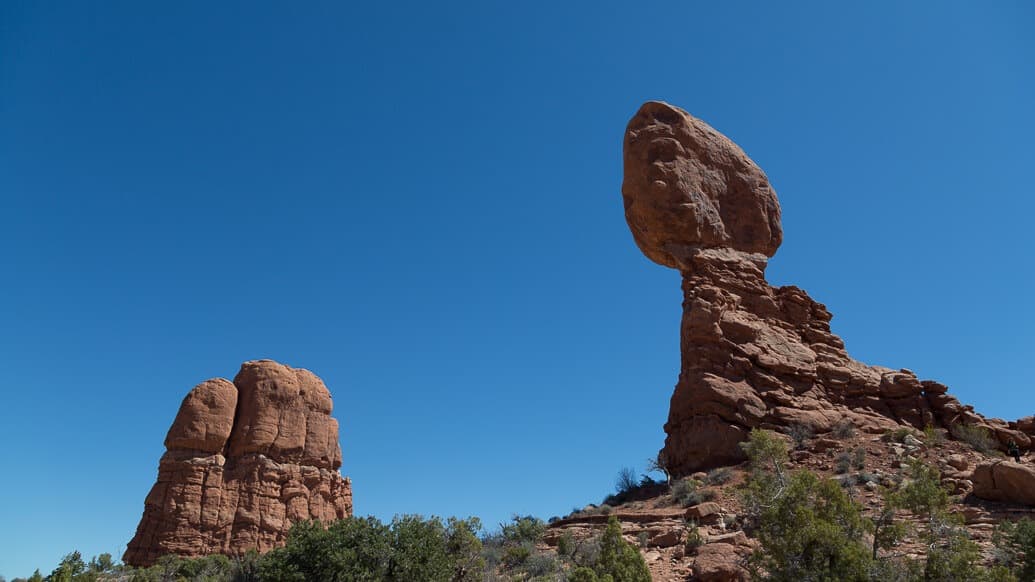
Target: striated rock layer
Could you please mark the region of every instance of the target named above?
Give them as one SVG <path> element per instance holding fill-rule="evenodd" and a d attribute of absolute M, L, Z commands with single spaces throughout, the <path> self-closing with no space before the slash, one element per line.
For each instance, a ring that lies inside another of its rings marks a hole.
<path fill-rule="evenodd" d="M 942 383 L 918 379 L 913 372 L 866 365 L 850 358 L 841 339 L 830 331 L 831 312 L 795 286 L 773 288 L 765 281 L 764 270 L 782 240 L 779 203 L 765 173 L 733 142 L 683 110 L 661 102 L 646 102 L 631 120 L 625 133 L 623 196 L 627 221 L 638 246 L 651 260 L 682 271 L 684 296 L 681 329 L 681 372 L 672 397 L 662 456 L 672 474 L 681 475 L 743 460 L 739 444 L 754 427 L 783 430 L 801 424 L 821 434 L 843 419 L 873 433 L 905 424 L 912 427 L 966 425 L 983 426 L 1004 445 L 1013 440 L 1023 449 L 1031 448 L 1035 424 L 1030 418 L 1011 423 L 982 417 L 950 395 Z"/>
<path fill-rule="evenodd" d="M 158 478 L 145 501 L 144 514 L 123 558 L 125 563 L 135 566 L 150 566 L 162 555 L 198 556 L 218 553 L 234 555 L 253 549 L 263 552 L 283 544 L 292 521 L 315 519 L 330 521 L 352 515 L 351 482 L 340 475 L 341 457 L 337 422 L 332 416 L 331 394 L 321 380 L 308 370 L 291 368 L 268 359 L 244 363 L 234 380 L 214 379 L 200 383 L 186 396 L 165 440 L 166 452 L 160 460 Z"/>

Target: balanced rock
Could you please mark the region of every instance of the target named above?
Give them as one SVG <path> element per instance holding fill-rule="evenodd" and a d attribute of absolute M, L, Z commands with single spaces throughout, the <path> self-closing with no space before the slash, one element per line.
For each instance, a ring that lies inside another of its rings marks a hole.
<path fill-rule="evenodd" d="M 321 380 L 308 370 L 294 369 L 267 359 L 244 363 L 233 382 L 223 379 L 208 380 L 194 387 L 185 398 L 165 439 L 166 452 L 159 462 L 158 479 L 145 500 L 144 514 L 123 559 L 132 566 L 149 566 L 163 555 L 198 556 L 216 553 L 235 555 L 254 549 L 263 552 L 283 544 L 293 521 L 316 519 L 326 522 L 352 515 L 351 482 L 340 475 L 341 457 L 337 422 L 332 416 L 331 394 Z"/>
<path fill-rule="evenodd" d="M 681 325 L 681 372 L 671 400 L 663 457 L 671 474 L 681 476 L 712 467 L 740 462 L 744 457 L 739 445 L 755 427 L 782 430 L 801 424 L 819 434 L 845 419 L 864 430 L 874 433 L 904 425 L 919 428 L 960 424 L 981 426 L 1005 445 L 1012 439 L 1025 449 L 1031 446 L 1035 423 L 1028 418 L 1013 424 L 983 417 L 951 396 L 943 383 L 918 379 L 913 372 L 866 365 L 849 357 L 842 340 L 830 331 L 831 312 L 796 286 L 771 287 L 763 272 L 782 241 L 781 212 L 777 197 L 764 172 L 733 142 L 687 112 L 662 102 L 648 102 L 632 117 L 625 132 L 623 197 L 626 218 L 635 242 L 648 258 L 662 265 L 678 269 L 683 277 L 683 315 Z"/>
<path fill-rule="evenodd" d="M 681 268 L 688 253 L 700 248 L 726 248 L 772 256 L 781 242 L 780 206 L 765 174 L 738 146 L 706 124 L 681 110 L 661 102 L 647 102 L 629 123 L 625 138 L 625 176 L 622 190 L 627 221 L 641 250 L 653 260 L 667 266 Z"/>

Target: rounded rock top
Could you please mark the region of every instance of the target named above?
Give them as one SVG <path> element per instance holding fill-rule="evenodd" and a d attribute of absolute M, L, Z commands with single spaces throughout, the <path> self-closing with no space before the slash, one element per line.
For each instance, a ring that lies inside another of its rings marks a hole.
<path fill-rule="evenodd" d="M 623 144 L 624 176 L 622 187 L 626 218 L 636 243 L 649 259 L 666 266 L 683 269 L 692 254 L 701 248 L 727 248 L 746 253 L 773 256 L 782 241 L 781 212 L 777 196 L 764 172 L 733 142 L 707 124 L 679 108 L 663 102 L 651 101 L 644 104 L 628 123 Z"/>

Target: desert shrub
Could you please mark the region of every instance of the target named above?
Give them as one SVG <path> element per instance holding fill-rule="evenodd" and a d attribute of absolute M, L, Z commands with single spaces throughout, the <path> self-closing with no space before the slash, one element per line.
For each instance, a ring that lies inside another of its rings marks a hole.
<path fill-rule="evenodd" d="M 516 545 L 510 545 L 504 547 L 503 559 L 502 563 L 506 568 L 513 569 L 520 567 L 532 556 L 535 551 L 535 546 L 528 542 L 523 542 Z"/>
<path fill-rule="evenodd" d="M 282 581 L 333 580 L 349 581 L 378 580 L 397 582 L 413 580 L 473 582 L 484 578 L 485 561 L 480 540 L 475 536 L 481 524 L 474 518 L 464 520 L 452 518 L 445 523 L 439 518 L 405 515 L 396 517 L 387 525 L 372 517 L 343 519 L 333 522 L 326 529 L 318 522 L 298 522 L 292 526 L 285 546 L 269 552 L 259 560 L 257 571 L 259 579 Z"/>
<path fill-rule="evenodd" d="M 917 515 L 933 519 L 946 510 L 949 503 L 949 492 L 941 483 L 941 475 L 937 468 L 926 464 L 919 460 L 909 461 L 907 472 L 907 478 L 893 495 L 893 500 L 896 505 Z"/>
<path fill-rule="evenodd" d="M 904 442 L 906 436 L 914 434 L 911 429 L 905 427 L 901 427 L 896 429 L 887 429 L 882 436 L 882 440 L 885 442 L 894 443 L 898 443 L 900 444 Z"/>
<path fill-rule="evenodd" d="M 843 419 L 834 424 L 831 430 L 831 434 L 834 438 L 841 439 L 848 439 L 855 436 L 855 426 L 849 419 Z"/>
<path fill-rule="evenodd" d="M 969 538 L 966 531 L 958 522 L 945 521 L 933 524 L 926 538 L 928 548 L 923 577 L 924 582 L 954 582 L 962 580 L 973 581 L 989 580 L 992 573 L 985 570 L 982 565 L 982 559 L 979 546 Z"/>
<path fill-rule="evenodd" d="M 514 515 L 511 522 L 506 524 L 500 524 L 501 534 L 505 542 L 511 542 L 516 543 L 525 542 L 536 543 L 540 541 L 546 530 L 546 524 L 540 519 L 530 515 L 522 516 Z"/>
<path fill-rule="evenodd" d="M 801 471 L 790 476 L 781 492 L 767 505 L 762 508 L 754 531 L 761 546 L 751 556 L 750 565 L 755 574 L 770 580 L 790 581 L 807 580 L 834 580 L 857 581 L 868 580 L 871 558 L 862 541 L 863 535 L 869 528 L 869 522 L 863 519 L 860 508 L 833 480 L 823 479 L 808 471 Z"/>
<path fill-rule="evenodd" d="M 621 534 L 621 528 L 617 518 L 612 516 L 600 541 L 600 555 L 593 569 L 599 578 L 611 577 L 614 581 L 633 582 L 651 582 L 651 576 L 644 560 L 639 551 L 624 541 Z"/>
<path fill-rule="evenodd" d="M 573 563 L 579 566 L 594 567 L 599 559 L 601 548 L 601 538 L 599 536 L 584 540 L 578 543 L 571 555 Z"/>
<path fill-rule="evenodd" d="M 576 547 L 575 541 L 573 535 L 569 532 L 565 532 L 557 541 L 557 545 L 556 550 L 558 555 L 562 557 L 570 557 L 574 554 Z"/>
<path fill-rule="evenodd" d="M 843 451 L 836 456 L 835 461 L 835 473 L 840 474 L 844 474 L 848 472 L 852 465 L 852 455 L 847 451 Z"/>
<path fill-rule="evenodd" d="M 935 428 L 933 425 L 927 424 L 923 431 L 925 444 L 929 446 L 935 446 L 943 444 L 945 440 L 944 432 L 942 430 Z"/>
<path fill-rule="evenodd" d="M 451 516 L 447 521 L 446 534 L 446 552 L 451 557 L 453 571 L 452 582 L 475 582 L 481 579 L 486 568 L 486 561 L 482 554 L 482 541 L 477 537 L 477 533 L 481 528 L 481 521 L 476 517 L 461 520 Z"/>
<path fill-rule="evenodd" d="M 642 475 L 638 480 L 633 469 L 627 467 L 620 470 L 615 481 L 615 493 L 609 495 L 603 499 L 602 503 L 613 506 L 621 505 L 645 493 L 649 493 L 652 488 L 659 486 L 658 482 L 648 475 Z"/>
<path fill-rule="evenodd" d="M 249 578 L 235 575 L 231 560 L 225 556 L 219 555 L 213 555 L 196 558 L 184 558 L 174 555 L 161 556 L 154 566 L 133 570 L 126 568 L 126 579 L 135 582 L 164 582 L 168 580 L 187 580 L 201 582 L 221 582 L 235 580 L 256 580 L 256 577 Z M 80 582 L 83 578 L 77 577 L 72 580 Z M 51 576 L 48 580 L 56 579 Z"/>
<path fill-rule="evenodd" d="M 600 579 L 594 570 L 588 567 L 581 566 L 578 567 L 568 575 L 568 582 L 600 582 Z"/>
<path fill-rule="evenodd" d="M 988 430 L 982 427 L 971 425 L 955 424 L 949 429 L 954 438 L 967 444 L 977 452 L 988 455 L 998 450 L 998 443 L 994 437 L 992 437 Z"/>
<path fill-rule="evenodd" d="M 645 549 L 648 546 L 649 538 L 650 537 L 647 531 L 642 531 L 637 534 L 637 542 L 640 547 Z"/>
<path fill-rule="evenodd" d="M 786 433 L 791 437 L 796 449 L 806 449 L 807 441 L 813 437 L 814 433 L 812 427 L 804 424 L 797 423 L 789 426 Z"/>
<path fill-rule="evenodd" d="M 685 547 L 687 553 L 691 553 L 704 544 L 705 540 L 696 523 L 691 520 L 686 522 L 687 536 Z"/>
<path fill-rule="evenodd" d="M 854 469 L 861 470 L 865 468 L 866 456 L 866 449 L 862 447 L 856 447 L 852 452 L 852 456 L 851 463 Z"/>
<path fill-rule="evenodd" d="M 996 562 L 1009 570 L 1020 580 L 1027 582 L 1035 580 L 1035 521 L 1025 518 L 1017 522 L 1004 522 L 999 525 L 993 538 L 996 550 L 995 554 Z"/>
<path fill-rule="evenodd" d="M 772 471 L 779 474 L 783 474 L 783 469 L 788 457 L 787 444 L 773 432 L 760 429 L 752 429 L 746 442 L 739 444 L 748 457 L 750 466 L 753 471 Z"/>
<path fill-rule="evenodd" d="M 317 579 L 340 579 L 359 580 L 374 577 L 385 577 L 391 548 L 389 527 L 372 517 L 347 519 L 334 522 L 326 529 L 318 522 L 299 521 L 290 528 L 286 545 L 267 553 L 260 562 L 259 573 L 262 579 L 290 581 L 301 581 Z"/>
<path fill-rule="evenodd" d="M 920 561 L 899 557 L 874 559 L 871 563 L 869 570 L 869 579 L 875 582 L 915 582 L 923 580 L 923 565 Z"/>
<path fill-rule="evenodd" d="M 875 483 L 880 484 L 881 480 L 880 476 L 876 474 L 863 471 L 856 474 L 856 484 L 860 485 L 864 485 L 868 483 Z"/>
<path fill-rule="evenodd" d="M 86 572 L 86 564 L 83 560 L 79 551 L 74 551 L 63 557 L 57 568 L 47 577 L 47 581 L 60 582 L 72 582 Z"/>
<path fill-rule="evenodd" d="M 773 432 L 754 428 L 749 435 L 748 440 L 740 445 L 748 458 L 751 471 L 749 478 L 741 488 L 740 495 L 744 511 L 744 523 L 749 530 L 756 523 L 763 509 L 769 506 L 783 490 L 786 483 L 785 467 L 788 456 L 786 443 Z"/>
<path fill-rule="evenodd" d="M 555 556 L 549 553 L 535 552 L 524 563 L 521 570 L 526 573 L 533 579 L 551 574 L 559 569 L 559 564 Z"/>
<path fill-rule="evenodd" d="M 628 493 L 637 488 L 639 484 L 635 472 L 632 468 L 626 467 L 620 470 L 616 478 L 615 483 L 616 493 L 620 495 Z"/>
<path fill-rule="evenodd" d="M 596 508 L 596 512 L 603 515 L 610 515 L 613 511 L 614 508 L 610 505 L 605 503 Z"/>
<path fill-rule="evenodd" d="M 727 483 L 732 479 L 733 475 L 732 469 L 728 467 L 719 467 L 708 472 L 705 478 L 705 482 L 709 485 L 721 485 Z"/>
<path fill-rule="evenodd" d="M 715 491 L 701 489 L 702 482 L 688 478 L 684 478 L 677 482 L 672 489 L 671 497 L 674 502 L 685 507 L 692 506 L 715 498 Z"/>

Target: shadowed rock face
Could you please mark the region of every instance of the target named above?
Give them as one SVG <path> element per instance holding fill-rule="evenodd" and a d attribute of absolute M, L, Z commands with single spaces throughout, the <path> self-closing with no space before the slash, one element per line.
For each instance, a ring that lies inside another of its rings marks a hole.
<path fill-rule="evenodd" d="M 307 370 L 296 369 L 268 360 L 245 362 L 233 382 L 218 378 L 198 384 L 185 398 L 165 440 L 167 450 L 160 461 L 158 480 L 146 498 L 143 517 L 123 559 L 132 566 L 148 566 L 165 554 L 196 556 L 218 553 L 236 555 L 253 548 L 262 552 L 283 544 L 290 524 L 299 520 L 318 519 L 326 522 L 352 515 L 351 483 L 340 475 L 341 458 L 337 421 L 330 416 L 332 409 L 330 393 L 319 378 Z"/>
<path fill-rule="evenodd" d="M 782 239 L 779 202 L 764 173 L 732 141 L 682 110 L 660 102 L 647 102 L 630 121 L 625 134 L 623 196 L 627 221 L 638 246 L 653 262 L 679 269 L 683 276 L 684 310 L 681 325 L 681 372 L 671 400 L 663 458 L 675 476 L 743 460 L 740 444 L 753 427 L 783 430 L 800 423 L 822 434 L 843 418 L 872 433 L 903 425 L 913 426 L 964 424 L 984 426 L 1004 444 L 1014 439 L 1022 448 L 1030 448 L 1035 424 L 1025 419 L 1012 423 L 982 417 L 947 394 L 944 384 L 919 380 L 911 371 L 864 365 L 848 356 L 842 340 L 830 331 L 831 312 L 796 286 L 772 288 L 763 277 L 768 258 L 774 255 Z"/>

